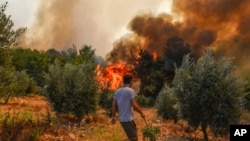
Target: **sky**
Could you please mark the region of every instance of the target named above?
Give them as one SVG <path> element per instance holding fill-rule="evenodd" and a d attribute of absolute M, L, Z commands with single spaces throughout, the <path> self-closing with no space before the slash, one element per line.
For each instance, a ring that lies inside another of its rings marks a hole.
<path fill-rule="evenodd" d="M 91 45 L 95 50 L 97 55 L 105 57 L 106 54 L 112 50 L 114 42 L 126 34 L 130 32 L 127 27 L 132 18 L 138 14 L 144 12 L 151 12 L 157 14 L 162 12 L 166 12 L 170 13 L 171 9 L 172 0 L 105 0 L 76 0 L 72 1 L 64 0 L 8 0 L 8 6 L 6 12 L 14 22 L 16 28 L 27 27 L 24 40 L 24 46 L 27 47 L 40 50 L 46 50 L 51 48 L 55 48 L 60 50 L 69 48 L 74 44 L 79 48 L 83 45 Z M 0 0 L 2 4 L 6 0 Z"/>

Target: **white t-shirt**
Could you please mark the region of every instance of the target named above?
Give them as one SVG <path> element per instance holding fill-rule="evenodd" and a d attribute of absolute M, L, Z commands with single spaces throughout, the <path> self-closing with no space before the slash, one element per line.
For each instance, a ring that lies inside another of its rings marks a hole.
<path fill-rule="evenodd" d="M 136 93 L 135 92 L 132 88 L 126 87 L 121 87 L 123 88 L 119 88 L 115 93 L 114 98 L 117 102 L 119 113 L 119 118 L 120 122 L 127 122 L 133 120 L 134 118 L 132 109 L 131 100 L 136 97 Z"/>

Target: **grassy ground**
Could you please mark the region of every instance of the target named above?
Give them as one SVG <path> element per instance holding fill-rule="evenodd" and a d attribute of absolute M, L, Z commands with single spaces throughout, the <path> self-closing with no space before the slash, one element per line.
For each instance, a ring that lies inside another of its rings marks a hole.
<path fill-rule="evenodd" d="M 82 122 L 80 126 L 74 122 L 68 117 L 63 117 L 63 116 L 58 119 L 50 106 L 44 97 L 40 96 L 33 95 L 19 98 L 12 98 L 7 105 L 0 105 L 0 134 L 2 135 L 6 134 L 3 128 L 3 121 L 7 115 L 11 115 L 16 118 L 15 121 L 21 120 L 22 121 L 45 121 L 43 122 L 34 122 L 27 124 L 21 124 L 31 129 L 23 129 L 23 131 L 32 132 L 31 137 L 35 136 L 38 141 L 104 141 L 121 141 L 127 139 L 119 123 L 111 124 L 110 119 L 105 113 L 105 111 L 100 109 L 96 114 L 85 117 Z M 148 109 L 143 109 L 146 116 L 147 123 L 152 126 L 160 128 L 160 132 L 157 136 L 157 141 L 190 141 L 188 140 L 198 141 L 203 139 L 203 136 L 201 130 L 193 131 L 188 128 L 187 124 L 183 121 L 178 121 L 176 124 L 172 121 L 164 121 L 156 115 L 156 110 L 152 108 Z M 135 121 L 137 125 L 138 129 L 139 139 L 142 140 L 142 131 L 146 126 L 144 121 L 139 114 L 135 113 Z M 221 138 L 217 137 L 218 138 L 213 137 L 210 131 L 208 131 L 209 135 L 209 139 L 213 141 L 225 141 L 229 140 L 228 137 Z M 16 129 L 12 126 L 8 126 L 9 130 L 13 130 Z M 20 136 L 25 136 L 25 134 L 20 134 Z"/>

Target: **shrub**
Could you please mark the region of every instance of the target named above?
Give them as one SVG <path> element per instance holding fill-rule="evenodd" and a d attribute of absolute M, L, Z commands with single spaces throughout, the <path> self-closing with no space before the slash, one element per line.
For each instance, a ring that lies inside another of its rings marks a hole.
<path fill-rule="evenodd" d="M 136 99 L 138 103 L 141 107 L 152 107 L 153 104 L 152 104 L 154 100 L 152 99 L 154 98 L 143 96 L 145 95 L 139 94 L 136 98 Z"/>
<path fill-rule="evenodd" d="M 25 95 L 29 93 L 39 93 L 39 88 L 34 81 L 34 80 L 29 77 L 25 71 L 15 71 L 14 69 L 10 69 L 6 68 L 0 66 L 0 97 L 3 97 L 5 101 L 5 103 L 8 103 L 9 98 L 13 96 L 20 96 Z"/>
<path fill-rule="evenodd" d="M 208 140 L 208 137 L 206 129 L 209 126 L 214 134 L 226 134 L 229 129 L 229 124 L 235 124 L 240 114 L 240 103 L 239 99 L 241 98 L 240 92 L 241 84 L 239 80 L 233 75 L 234 66 L 231 63 L 231 59 L 223 57 L 217 59 L 213 58 L 211 50 L 207 50 L 207 52 L 200 58 L 196 61 L 192 60 L 189 55 L 185 56 L 181 65 L 180 68 L 176 69 L 176 74 L 173 81 L 173 89 L 178 99 L 179 107 L 179 113 L 182 118 L 187 120 L 190 125 L 196 128 L 201 125 L 204 137 L 204 140 Z"/>
<path fill-rule="evenodd" d="M 175 121 L 176 122 L 178 118 L 177 115 L 178 111 L 177 106 L 177 99 L 174 93 L 173 89 L 167 86 L 166 86 L 164 87 L 163 87 L 158 96 L 156 102 L 156 106 L 158 115 L 162 116 L 165 119 L 171 119 Z"/>
<path fill-rule="evenodd" d="M 97 107 L 98 101 L 97 89 L 97 85 L 93 68 L 92 64 L 85 64 L 78 66 L 70 64 L 66 64 L 65 66 L 61 66 L 57 63 L 49 67 L 49 72 L 46 76 L 46 81 L 45 94 L 51 103 L 54 109 L 58 113 L 71 113 L 75 115 L 79 121 L 85 115 L 89 113 L 95 112 Z"/>
<path fill-rule="evenodd" d="M 114 91 L 112 90 L 106 89 L 102 89 L 100 94 L 99 97 L 99 103 L 100 107 L 104 108 L 109 116 L 111 113 L 111 106 L 113 99 Z"/>
<path fill-rule="evenodd" d="M 160 131 L 160 128 L 159 127 L 155 127 L 151 125 L 147 125 L 146 127 L 142 129 L 143 133 L 143 140 L 148 139 L 150 139 L 150 141 L 156 141 L 157 139 L 157 135 Z"/>
<path fill-rule="evenodd" d="M 40 120 L 35 121 L 32 117 L 34 117 L 28 113 L 16 113 L 13 115 L 12 115 L 9 113 L 7 113 L 3 118 L 1 121 L 0 129 L 1 127 L 0 134 L 0 140 L 3 141 L 34 141 L 38 139 L 45 131 L 46 129 L 50 124 L 47 120 L 43 120 L 39 121 Z"/>

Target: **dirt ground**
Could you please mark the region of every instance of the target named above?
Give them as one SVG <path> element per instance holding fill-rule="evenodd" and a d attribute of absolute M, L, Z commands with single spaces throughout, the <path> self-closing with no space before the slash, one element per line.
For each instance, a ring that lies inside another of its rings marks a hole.
<path fill-rule="evenodd" d="M 46 128 L 45 132 L 39 137 L 39 141 L 112 141 L 121 141 L 127 138 L 126 137 L 119 123 L 111 124 L 110 119 L 106 114 L 104 110 L 100 109 L 96 114 L 87 116 L 83 119 L 80 126 L 74 122 L 72 122 L 70 118 L 61 116 L 59 122 L 55 122 L 48 128 Z M 143 108 L 146 118 L 147 124 L 156 127 L 160 127 L 160 132 L 157 137 L 157 141 L 172 141 L 195 140 L 199 141 L 203 139 L 203 135 L 200 129 L 196 131 L 191 130 L 184 121 L 178 121 L 176 124 L 172 121 L 165 121 L 160 118 L 156 113 L 156 109 L 152 108 Z M 0 104 L 0 115 L 4 115 L 6 113 L 32 113 L 33 116 L 37 118 L 42 117 L 46 117 L 48 114 L 52 117 L 56 117 L 54 112 L 47 100 L 43 96 L 33 95 L 23 97 L 15 98 L 11 98 L 8 104 Z M 139 139 L 142 140 L 142 129 L 146 127 L 145 121 L 136 112 L 135 116 L 135 120 L 138 129 Z M 209 139 L 215 141 L 226 141 L 230 139 L 226 138 L 218 137 L 217 138 L 213 137 L 210 131 L 208 129 Z"/>

